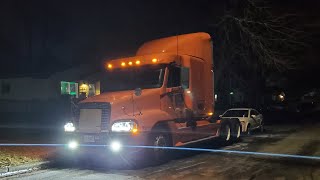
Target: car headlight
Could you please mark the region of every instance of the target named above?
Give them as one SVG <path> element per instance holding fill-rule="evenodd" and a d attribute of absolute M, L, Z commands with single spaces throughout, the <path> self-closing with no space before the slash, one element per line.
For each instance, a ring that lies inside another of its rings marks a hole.
<path fill-rule="evenodd" d="M 69 122 L 65 124 L 64 127 L 64 131 L 67 132 L 74 132 L 76 128 L 75 127 L 73 123 L 71 122 Z"/>
<path fill-rule="evenodd" d="M 111 131 L 116 132 L 131 132 L 136 133 L 138 131 L 138 127 L 137 123 L 133 122 L 135 121 L 127 120 L 129 121 L 120 121 L 113 123 L 112 128 L 111 126 Z"/>

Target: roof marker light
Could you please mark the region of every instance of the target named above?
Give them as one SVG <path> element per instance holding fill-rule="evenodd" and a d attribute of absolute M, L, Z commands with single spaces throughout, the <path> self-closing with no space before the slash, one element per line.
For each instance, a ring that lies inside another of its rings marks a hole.
<path fill-rule="evenodd" d="M 140 60 L 138 60 L 134 63 L 136 63 L 136 65 L 140 65 Z"/>
<path fill-rule="evenodd" d="M 121 66 L 124 66 L 122 67 L 126 66 L 125 62 L 123 62 L 122 61 Z"/>
<path fill-rule="evenodd" d="M 130 61 L 129 63 L 128 61 L 128 65 L 132 66 L 130 65 L 134 64 Z"/>
<path fill-rule="evenodd" d="M 153 58 L 152 61 L 154 63 L 156 63 L 158 60 L 155 58 Z"/>

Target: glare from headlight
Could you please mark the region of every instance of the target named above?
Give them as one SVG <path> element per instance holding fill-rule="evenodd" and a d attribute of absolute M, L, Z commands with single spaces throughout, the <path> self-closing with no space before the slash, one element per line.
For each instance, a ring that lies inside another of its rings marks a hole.
<path fill-rule="evenodd" d="M 68 143 L 68 147 L 71 149 L 76 149 L 78 146 L 78 142 L 74 141 L 71 141 Z"/>
<path fill-rule="evenodd" d="M 110 146 L 111 150 L 114 152 L 119 152 L 120 151 L 122 147 L 121 143 L 117 141 L 113 141 Z"/>
<path fill-rule="evenodd" d="M 75 125 L 74 127 L 73 123 L 69 122 L 65 124 L 64 127 L 64 131 L 67 132 L 74 132 L 75 130 Z"/>
<path fill-rule="evenodd" d="M 111 130 L 114 132 L 129 132 L 135 130 L 133 129 L 137 129 L 137 124 L 133 121 L 119 121 L 121 122 L 116 122 L 112 125 Z"/>

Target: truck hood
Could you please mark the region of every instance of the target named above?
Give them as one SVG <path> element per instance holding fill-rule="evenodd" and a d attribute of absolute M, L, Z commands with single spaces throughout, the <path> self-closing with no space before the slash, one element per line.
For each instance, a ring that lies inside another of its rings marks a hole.
<path fill-rule="evenodd" d="M 160 87 L 155 89 L 143 89 L 141 96 L 135 96 L 133 90 L 113 92 L 107 92 L 96 96 L 90 97 L 80 102 L 81 103 L 107 102 L 111 103 L 111 120 L 130 118 L 130 117 L 143 115 L 143 111 L 150 109 L 160 109 Z"/>

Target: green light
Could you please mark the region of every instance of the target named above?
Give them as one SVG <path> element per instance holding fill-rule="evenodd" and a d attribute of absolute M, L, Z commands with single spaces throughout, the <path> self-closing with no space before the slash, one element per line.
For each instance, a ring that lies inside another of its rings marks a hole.
<path fill-rule="evenodd" d="M 73 82 L 68 83 L 70 84 L 70 93 L 68 94 L 72 95 L 76 95 L 76 84 L 77 83 Z"/>
<path fill-rule="evenodd" d="M 71 95 L 77 95 L 77 88 L 76 84 L 78 83 L 72 82 L 61 81 L 61 94 L 64 95 L 68 94 Z"/>
<path fill-rule="evenodd" d="M 69 94 L 68 86 L 68 82 L 62 81 L 61 82 L 61 94 Z"/>

